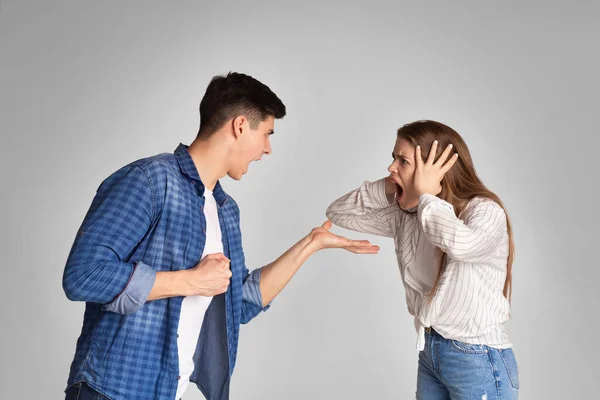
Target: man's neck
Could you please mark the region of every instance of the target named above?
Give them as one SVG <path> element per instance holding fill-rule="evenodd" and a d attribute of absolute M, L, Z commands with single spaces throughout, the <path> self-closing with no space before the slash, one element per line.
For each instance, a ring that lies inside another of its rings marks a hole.
<path fill-rule="evenodd" d="M 188 148 L 189 153 L 195 165 L 202 182 L 206 188 L 212 191 L 216 185 L 217 181 L 226 175 L 227 171 L 226 163 L 228 151 L 227 146 L 224 144 L 219 132 L 215 132 L 209 139 L 195 139 Z"/>

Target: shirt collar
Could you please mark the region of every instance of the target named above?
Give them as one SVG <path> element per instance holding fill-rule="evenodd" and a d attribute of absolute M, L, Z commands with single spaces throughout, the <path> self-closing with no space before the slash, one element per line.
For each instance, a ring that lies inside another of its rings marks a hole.
<path fill-rule="evenodd" d="M 198 173 L 198 171 L 188 151 L 188 147 L 180 142 L 174 153 L 182 173 L 189 178 L 196 187 L 198 191 L 199 195 L 203 196 L 205 187 Z M 218 205 L 221 206 L 227 201 L 227 195 L 224 191 L 219 181 L 218 180 L 213 191 L 213 195 Z"/>

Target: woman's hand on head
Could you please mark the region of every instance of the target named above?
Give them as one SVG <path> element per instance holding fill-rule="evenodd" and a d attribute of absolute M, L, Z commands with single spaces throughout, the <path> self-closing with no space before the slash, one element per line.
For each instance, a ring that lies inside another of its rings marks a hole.
<path fill-rule="evenodd" d="M 416 166 L 414 177 L 414 188 L 416 193 L 419 197 L 424 194 L 438 195 L 442 189 L 441 182 L 444 176 L 454 165 L 458 159 L 458 153 L 454 153 L 451 157 L 449 157 L 453 147 L 450 143 L 436 161 L 435 156 L 439 142 L 435 140 L 432 145 L 427 159 L 425 162 L 422 160 L 421 147 L 417 145 L 415 154 Z"/>

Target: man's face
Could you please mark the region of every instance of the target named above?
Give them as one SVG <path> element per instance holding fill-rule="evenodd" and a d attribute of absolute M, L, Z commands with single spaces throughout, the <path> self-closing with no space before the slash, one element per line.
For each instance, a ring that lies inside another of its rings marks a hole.
<path fill-rule="evenodd" d="M 269 116 L 259 124 L 256 129 L 252 129 L 248 120 L 245 118 L 239 123 L 234 122 L 234 128 L 236 131 L 236 143 L 230 157 L 230 166 L 227 174 L 233 179 L 239 180 L 247 173 L 250 162 L 260 160 L 264 154 L 271 154 L 270 136 L 274 131 L 274 116 Z"/>

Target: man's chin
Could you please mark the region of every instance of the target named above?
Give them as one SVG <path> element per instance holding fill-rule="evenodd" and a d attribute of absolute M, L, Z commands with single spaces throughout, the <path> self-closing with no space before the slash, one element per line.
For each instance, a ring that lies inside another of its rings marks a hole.
<path fill-rule="evenodd" d="M 237 181 L 241 180 L 244 175 L 248 173 L 250 164 L 248 164 L 240 170 L 227 171 L 227 175 L 232 179 L 233 179 Z"/>
<path fill-rule="evenodd" d="M 232 179 L 237 181 L 241 180 L 241 179 L 244 174 L 242 173 L 238 173 L 228 172 L 227 175 Z"/>

